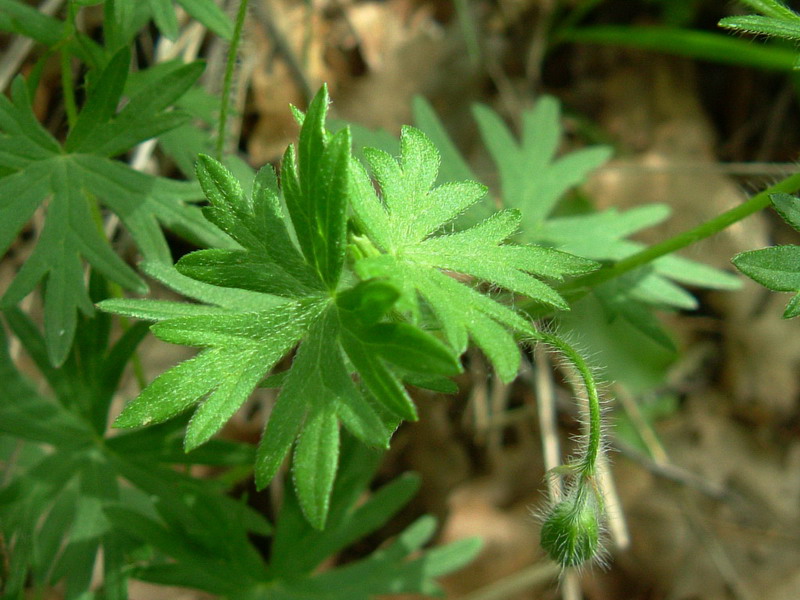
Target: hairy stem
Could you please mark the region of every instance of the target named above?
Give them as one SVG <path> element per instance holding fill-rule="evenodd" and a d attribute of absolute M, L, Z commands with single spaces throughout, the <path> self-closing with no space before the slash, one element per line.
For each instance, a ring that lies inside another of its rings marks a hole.
<path fill-rule="evenodd" d="M 226 138 L 226 130 L 230 106 L 230 98 L 233 79 L 243 27 L 247 12 L 248 0 L 241 0 L 239 6 L 236 18 L 233 36 L 229 47 L 224 76 L 216 144 L 216 159 L 221 160 L 225 148 Z"/>
<path fill-rule="evenodd" d="M 586 389 L 588 406 L 588 442 L 584 454 L 581 458 L 580 471 L 580 476 L 589 479 L 595 474 L 597 459 L 601 448 L 602 438 L 602 427 L 600 401 L 594 376 L 582 356 L 563 339 L 551 334 L 540 332 L 540 340 L 556 349 L 567 358 L 577 371 Z"/>
<path fill-rule="evenodd" d="M 727 211 L 708 221 L 657 244 L 649 247 L 616 263 L 612 266 L 575 279 L 559 288 L 562 293 L 577 292 L 571 295 L 571 299 L 576 299 L 588 292 L 589 289 L 649 263 L 665 255 L 669 254 L 722 231 L 731 225 L 769 206 L 771 193 L 793 193 L 800 189 L 800 172 L 786 178 L 756 195 L 746 202 Z"/>

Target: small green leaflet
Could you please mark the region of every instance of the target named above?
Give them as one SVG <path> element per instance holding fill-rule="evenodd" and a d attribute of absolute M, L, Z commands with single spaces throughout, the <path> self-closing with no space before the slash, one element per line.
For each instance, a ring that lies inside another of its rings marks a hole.
<path fill-rule="evenodd" d="M 741 0 L 751 8 L 762 13 L 762 15 L 748 15 L 727 17 L 720 20 L 718 26 L 734 31 L 766 36 L 772 36 L 796 41 L 800 39 L 800 15 L 777 0 Z"/>
<path fill-rule="evenodd" d="M 742 273 L 771 290 L 785 292 L 796 292 L 795 296 L 791 299 L 782 316 L 787 319 L 800 315 L 800 245 L 784 245 L 743 252 L 733 257 L 732 262 Z M 773 206 L 785 221 L 796 230 L 800 232 L 800 198 L 781 193 L 770 195 Z"/>
<path fill-rule="evenodd" d="M 110 157 L 182 123 L 185 117 L 167 108 L 199 77 L 203 66 L 198 63 L 176 67 L 137 91 L 121 111 L 117 112 L 131 61 L 127 49 L 113 56 L 88 90 L 87 100 L 63 147 L 36 121 L 24 79 L 18 78 L 13 82 L 10 99 L 0 95 L 0 166 L 12 172 L 0 180 L 0 250 L 4 253 L 39 206 L 49 198 L 44 225 L 33 253 L 3 295 L 2 306 L 14 305 L 44 281 L 45 338 L 51 362 L 56 366 L 64 362 L 74 337 L 78 310 L 90 315 L 93 309 L 84 285 L 83 259 L 110 279 L 130 290 L 146 291 L 144 282 L 112 249 L 98 225 L 96 213 L 98 201 L 116 213 L 135 240 L 143 255 L 150 260 L 169 261 L 170 254 L 159 225 L 167 226 L 201 244 L 226 244 L 227 238 L 203 219 L 200 210 L 185 203 L 198 197 L 192 184 L 145 175 Z"/>
<path fill-rule="evenodd" d="M 505 382 L 515 377 L 521 358 L 512 332 L 535 337 L 535 331 L 530 323 L 513 310 L 446 273 L 453 273 L 486 282 L 562 310 L 568 308 L 564 300 L 550 287 L 535 277 L 559 278 L 590 272 L 597 263 L 548 248 L 505 244 L 505 240 L 517 231 L 522 217 L 517 210 L 501 211 L 469 229 L 453 233 L 442 232 L 448 224 L 485 195 L 486 187 L 472 181 L 445 184 L 431 190 L 438 174 L 439 154 L 427 136 L 418 129 L 407 127 L 402 130 L 400 159 L 396 160 L 385 152 L 367 148 L 364 153 L 381 190 L 380 198 L 375 192 L 367 172 L 355 162 L 352 203 L 360 228 L 368 236 L 355 240 L 361 255 L 354 268 L 361 278 L 381 277 L 393 282 L 402 292 L 399 306 L 419 322 L 422 314 L 419 297 L 425 300 L 443 329 L 446 339 L 457 353 L 465 351 L 470 337 L 485 352 Z"/>
<path fill-rule="evenodd" d="M 203 348 L 199 354 L 160 375 L 122 412 L 115 425 L 129 427 L 161 422 L 199 404 L 186 431 L 185 446 L 188 451 L 211 439 L 280 360 L 299 344 L 290 371 L 281 375 L 281 389 L 258 449 L 255 468 L 257 485 L 261 488 L 269 483 L 294 444 L 293 474 L 300 506 L 313 527 L 324 528 L 338 461 L 340 423 L 359 439 L 372 446 L 387 447 L 391 434 L 402 419 L 416 419 L 416 410 L 400 379 L 403 373 L 445 376 L 461 371 L 456 356 L 438 339 L 407 323 L 385 320 L 401 293 L 387 281 L 363 281 L 348 289 L 340 284 L 346 249 L 346 209 L 353 178 L 349 130 L 332 135 L 324 128 L 329 95 L 324 87 L 313 100 L 303 120 L 298 147 L 287 150 L 280 175 L 289 218 L 282 211 L 276 177 L 269 166 L 258 172 L 251 197 L 244 193 L 238 181 L 219 162 L 202 155 L 197 166 L 198 178 L 210 203 L 204 215 L 239 246 L 235 249 L 217 248 L 190 253 L 175 265 L 183 279 L 164 270 L 156 274 L 163 280 L 212 306 L 137 300 L 112 300 L 100 305 L 107 311 L 159 321 L 151 327 L 155 335 L 168 342 Z M 291 225 L 298 243 L 292 241 Z"/>

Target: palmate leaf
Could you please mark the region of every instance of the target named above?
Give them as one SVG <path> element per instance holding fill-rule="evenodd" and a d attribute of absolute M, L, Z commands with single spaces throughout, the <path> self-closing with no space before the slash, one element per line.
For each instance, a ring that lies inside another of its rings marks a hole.
<path fill-rule="evenodd" d="M 533 108 L 524 112 L 521 141 L 517 141 L 497 113 L 482 105 L 476 105 L 473 109 L 473 114 L 479 126 L 482 138 L 499 171 L 504 206 L 522 211 L 522 230 L 527 239 L 535 239 L 537 230 L 541 225 L 567 190 L 584 181 L 589 174 L 610 158 L 612 149 L 602 146 L 592 147 L 576 151 L 556 158 L 562 134 L 559 102 L 554 98 L 544 95 Z"/>
<path fill-rule="evenodd" d="M 436 531 L 433 517 L 422 517 L 380 549 L 359 560 L 322 571 L 320 565 L 357 541 L 376 531 L 404 507 L 419 488 L 419 479 L 411 474 L 402 476 L 371 492 L 368 487 L 380 462 L 380 454 L 345 436 L 342 445 L 342 471 L 332 492 L 329 525 L 322 531 L 313 529 L 304 517 L 297 495 L 289 484 L 285 488 L 285 495 L 277 518 L 268 564 L 259 556 L 238 523 L 231 525 L 228 515 L 208 512 L 203 516 L 189 511 L 178 530 L 169 530 L 161 521 L 169 515 L 167 503 L 159 503 L 157 516 L 144 516 L 123 508 L 108 510 L 110 521 L 133 538 L 149 542 L 170 559 L 154 564 L 144 564 L 134 572 L 134 577 L 155 583 L 197 588 L 229 598 L 260 598 L 274 600 L 366 600 L 383 594 L 414 593 L 442 595 L 435 578 L 454 571 L 473 559 L 480 546 L 477 539 L 462 540 L 443 547 L 422 549 Z M 226 542 L 220 548 L 219 539 Z"/>
<path fill-rule="evenodd" d="M 126 427 L 162 422 L 199 403 L 186 431 L 185 446 L 189 450 L 207 441 L 241 405 L 281 358 L 299 344 L 291 369 L 281 375 L 282 386 L 257 452 L 255 469 L 258 488 L 267 486 L 294 444 L 293 474 L 301 508 L 313 527 L 324 527 L 338 460 L 340 423 L 366 444 L 384 447 L 401 419 L 416 419 L 416 410 L 397 373 L 407 371 L 431 375 L 451 375 L 461 370 L 456 358 L 446 346 L 428 334 L 401 322 L 381 322 L 401 295 L 390 283 L 366 280 L 349 289 L 339 289 L 345 254 L 346 208 L 353 175 L 348 130 L 332 135 L 325 130 L 328 95 L 323 87 L 304 116 L 298 147 L 287 150 L 281 178 L 289 219 L 283 214 L 275 175 L 268 166 L 257 175 L 251 197 L 221 164 L 205 156 L 198 163 L 198 177 L 210 204 L 204 214 L 239 246 L 235 249 L 208 249 L 189 254 L 175 265 L 184 279 L 161 272 L 164 281 L 212 306 L 136 300 L 109 301 L 101 306 L 112 312 L 157 320 L 152 332 L 169 342 L 200 347 L 202 352 L 157 377 L 122 413 L 115 425 Z M 350 375 L 354 369 L 359 376 L 359 384 Z M 290 223 L 298 242 L 292 242 Z"/>
<path fill-rule="evenodd" d="M 401 153 L 398 161 L 381 150 L 365 149 L 365 155 L 382 192 L 378 197 L 365 170 L 356 164 L 352 203 L 359 225 L 370 242 L 361 241 L 363 255 L 355 264 L 356 271 L 363 278 L 384 277 L 402 289 L 401 306 L 417 321 L 422 313 L 418 298 L 422 298 L 430 308 L 443 329 L 445 337 L 457 353 L 464 352 L 470 337 L 485 352 L 505 381 L 513 379 L 519 366 L 519 353 L 512 332 L 536 335 L 530 323 L 513 310 L 450 276 L 446 272 L 456 273 L 497 286 L 558 309 L 568 309 L 566 303 L 553 289 L 535 277 L 559 278 L 589 272 L 597 266 L 594 262 L 544 247 L 504 244 L 517 231 L 522 217 L 517 210 L 502 211 L 467 230 L 446 234 L 441 229 L 484 196 L 486 189 L 476 182 L 451 183 L 430 189 L 437 177 L 439 156 L 432 142 L 419 130 L 407 126 L 401 134 Z"/>
<path fill-rule="evenodd" d="M 112 346 L 110 316 L 98 313 L 91 319 L 82 319 L 72 351 L 64 365 L 56 369 L 48 362 L 42 336 L 24 313 L 13 308 L 4 314 L 9 325 L 46 380 L 53 393 L 46 397 L 18 372 L 7 353 L 5 328 L 0 326 L 0 375 L 8 401 L 0 402 L 0 437 L 12 439 L 19 460 L 9 461 L 0 491 L 0 525 L 10 559 L 3 583 L 3 597 L 16 598 L 28 593 L 38 595 L 60 584 L 67 599 L 87 598 L 93 583 L 97 587 L 96 563 L 101 555 L 106 574 L 101 583 L 103 598 L 127 598 L 128 557 L 139 545 L 119 529 L 112 527 L 105 511 L 121 503 L 140 516 L 154 513 L 156 501 L 167 501 L 177 513 L 165 521 L 168 529 L 173 532 L 187 511 L 198 513 L 206 504 L 223 505 L 228 524 L 240 520 L 251 524 L 251 529 L 265 533 L 269 527 L 237 502 L 221 494 L 216 481 L 192 479 L 175 471 L 170 463 L 231 465 L 231 461 L 252 460 L 252 448 L 230 442 L 211 448 L 216 456 L 177 452 L 174 432 L 164 427 L 156 431 L 149 429 L 106 438 L 108 411 L 129 358 L 148 330 L 140 325 L 131 326 Z M 91 282 L 93 300 L 104 294 L 101 278 L 93 275 Z"/>
<path fill-rule="evenodd" d="M 131 60 L 127 49 L 114 55 L 88 90 L 87 100 L 63 147 L 40 125 L 33 114 L 24 80 L 17 77 L 12 86 L 11 98 L 0 97 L 0 164 L 12 173 L 0 179 L 0 251 L 4 252 L 41 203 L 47 200 L 46 219 L 34 251 L 2 297 L 4 307 L 16 304 L 40 283 L 44 282 L 45 337 L 51 362 L 57 366 L 65 360 L 74 336 L 78 310 L 88 315 L 94 311 L 83 282 L 83 259 L 113 281 L 130 290 L 143 291 L 147 288 L 141 278 L 117 256 L 103 236 L 94 215 L 98 201 L 115 212 L 132 235 L 143 255 L 150 260 L 169 261 L 170 253 L 160 229 L 161 224 L 203 245 L 229 243 L 226 237 L 204 220 L 198 209 L 186 203 L 199 195 L 192 184 L 145 175 L 109 158 L 184 121 L 180 114 L 166 110 L 198 77 L 203 67 L 198 64 L 181 66 L 164 73 L 135 94 L 121 111 L 117 112 Z"/>
<path fill-rule="evenodd" d="M 497 114 L 487 107 L 478 105 L 472 109 L 484 142 L 499 172 L 502 203 L 505 207 L 518 209 L 523 214 L 518 239 L 531 243 L 542 244 L 597 261 L 617 261 L 641 250 L 644 246 L 629 239 L 632 234 L 661 222 L 669 216 L 669 207 L 654 204 L 623 211 L 612 208 L 603 211 L 560 217 L 552 214 L 567 191 L 582 182 L 611 155 L 608 147 L 593 147 L 557 157 L 563 133 L 560 118 L 560 106 L 555 98 L 545 96 L 523 114 L 523 129 L 521 139 L 516 138 Z M 689 309 L 696 308 L 695 298 L 676 283 L 715 289 L 734 289 L 738 284 L 736 278 L 727 273 L 678 256 L 669 256 L 655 261 L 651 270 L 636 278 L 636 288 L 629 293 L 633 299 L 644 304 Z M 437 145 L 453 146 L 436 115 L 423 100 L 418 98 L 414 116 L 425 128 L 426 132 L 432 132 Z M 457 161 L 450 168 L 463 169 L 463 162 Z"/>
<path fill-rule="evenodd" d="M 500 176 L 499 194 L 502 206 L 518 209 L 522 214 L 522 224 L 516 239 L 531 243 L 541 244 L 594 260 L 606 262 L 618 261 L 643 249 L 643 245 L 630 239 L 632 235 L 667 218 L 670 209 L 662 205 L 647 205 L 623 211 L 614 208 L 564 216 L 558 214 L 559 204 L 571 187 L 579 184 L 610 155 L 607 148 L 592 148 L 561 156 L 558 151 L 563 134 L 558 103 L 554 98 L 542 97 L 535 106 L 524 113 L 522 136 L 515 137 L 499 116 L 486 107 L 476 107 L 472 111 L 480 126 L 481 135 Z M 599 286 L 558 320 L 565 328 L 575 330 L 594 353 L 602 353 L 608 368 L 604 376 L 638 389 L 655 386 L 674 353 L 674 346 L 653 312 L 654 308 L 694 309 L 698 301 L 679 284 L 730 290 L 738 285 L 736 278 L 730 274 L 678 256 L 666 256 L 627 276 Z M 415 101 L 415 121 L 434 141 L 438 147 L 445 148 L 443 170 L 452 173 L 470 172 L 428 102 L 418 97 Z M 545 307 L 528 305 L 524 306 L 531 314 L 544 316 L 553 312 Z M 459 224 L 474 222 L 476 210 L 460 219 Z M 650 349 L 641 356 L 642 348 Z M 486 213 L 485 203 L 480 207 Z"/>

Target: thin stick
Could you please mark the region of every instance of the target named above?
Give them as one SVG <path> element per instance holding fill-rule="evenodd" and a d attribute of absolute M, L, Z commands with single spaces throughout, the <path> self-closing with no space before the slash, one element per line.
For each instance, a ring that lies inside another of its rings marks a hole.
<path fill-rule="evenodd" d="M 538 345 L 533 349 L 536 363 L 535 372 L 535 387 L 545 466 L 546 470 L 550 472 L 561 464 L 560 445 L 558 441 L 554 387 L 552 379 L 552 370 L 546 350 Z M 563 600 L 581 600 L 582 596 L 579 574 L 573 570 L 568 570 L 563 572 L 561 592 Z M 555 505 L 563 496 L 564 491 L 561 477 L 547 477 L 548 492 L 551 505 Z"/>
<path fill-rule="evenodd" d="M 549 563 L 547 564 L 535 564 L 467 595 L 462 597 L 462 600 L 503 600 L 530 589 L 547 584 L 560 574 L 560 570 L 557 565 Z"/>
<path fill-rule="evenodd" d="M 620 551 L 625 551 L 630 547 L 631 539 L 621 502 L 606 454 L 602 452 L 598 458 L 598 466 L 597 471 L 599 486 L 603 496 L 609 535 L 614 546 Z"/>
<path fill-rule="evenodd" d="M 545 470 L 549 472 L 561 464 L 560 446 L 557 433 L 555 397 L 549 358 L 544 348 L 537 346 L 534 350 L 535 363 L 534 374 L 534 387 L 536 399 L 541 437 Z M 561 478 L 547 477 L 548 495 L 551 502 L 555 503 L 561 499 L 563 492 Z"/>

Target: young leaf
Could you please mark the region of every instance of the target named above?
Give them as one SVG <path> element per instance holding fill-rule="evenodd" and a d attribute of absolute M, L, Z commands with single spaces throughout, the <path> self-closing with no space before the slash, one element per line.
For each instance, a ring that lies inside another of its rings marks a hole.
<path fill-rule="evenodd" d="M 416 318 L 420 316 L 419 295 L 426 301 L 443 328 L 446 339 L 457 353 L 464 352 L 470 336 L 486 352 L 504 380 L 511 380 L 515 375 L 520 360 L 517 347 L 508 330 L 535 336 L 531 325 L 515 312 L 451 277 L 445 271 L 463 274 L 504 288 L 557 308 L 566 309 L 567 305 L 554 290 L 533 275 L 555 278 L 589 272 L 596 263 L 547 248 L 503 244 L 517 230 L 521 217 L 516 210 L 503 211 L 467 230 L 446 235 L 434 235 L 485 194 L 485 188 L 474 182 L 447 184 L 430 190 L 437 176 L 439 155 L 427 136 L 417 129 L 405 127 L 401 137 L 401 154 L 398 161 L 381 151 L 366 149 L 365 154 L 383 194 L 377 196 L 365 171 L 356 167 L 357 178 L 354 182 L 352 204 L 361 228 L 370 240 L 361 242 L 364 256 L 354 265 L 361 278 L 381 277 L 388 279 L 403 292 L 399 304 Z"/>
<path fill-rule="evenodd" d="M 281 375 L 281 389 L 257 451 L 255 471 L 258 488 L 266 487 L 295 443 L 293 471 L 300 506 L 313 527 L 324 527 L 337 463 L 340 422 L 358 438 L 371 445 L 384 447 L 401 419 L 416 419 L 416 411 L 395 370 L 421 371 L 423 375 L 452 375 L 461 369 L 452 351 L 430 335 L 401 323 L 381 323 L 400 295 L 390 283 L 364 282 L 348 290 L 339 291 L 345 248 L 346 198 L 352 187 L 353 170 L 347 130 L 332 137 L 324 128 L 328 98 L 324 87 L 316 96 L 304 118 L 297 150 L 288 152 L 283 165 L 282 180 L 290 219 L 282 212 L 275 175 L 268 167 L 259 172 L 250 197 L 229 171 L 209 157 L 201 157 L 197 166 L 198 178 L 210 204 L 204 215 L 231 238 L 227 248 L 200 250 L 179 260 L 176 273 L 161 265 L 147 269 L 165 283 L 213 306 L 134 300 L 107 301 L 102 307 L 118 313 L 157 320 L 152 332 L 165 341 L 204 348 L 198 355 L 158 376 L 121 414 L 115 425 L 131 427 L 164 421 L 200 403 L 186 431 L 185 446 L 189 450 L 205 442 L 230 418 L 278 361 L 299 343 L 291 369 Z M 289 227 L 293 227 L 300 247 L 295 246 Z M 350 374 L 353 367 L 361 381 L 359 386 Z"/>
<path fill-rule="evenodd" d="M 325 86 L 316 96 L 304 118 L 297 153 L 291 145 L 284 156 L 282 171 L 282 183 L 286 204 L 292 219 L 300 246 L 307 261 L 312 265 L 329 289 L 335 289 L 344 260 L 346 231 L 344 218 L 350 175 L 350 131 L 345 129 L 331 137 L 325 129 L 325 117 L 329 100 Z"/>

